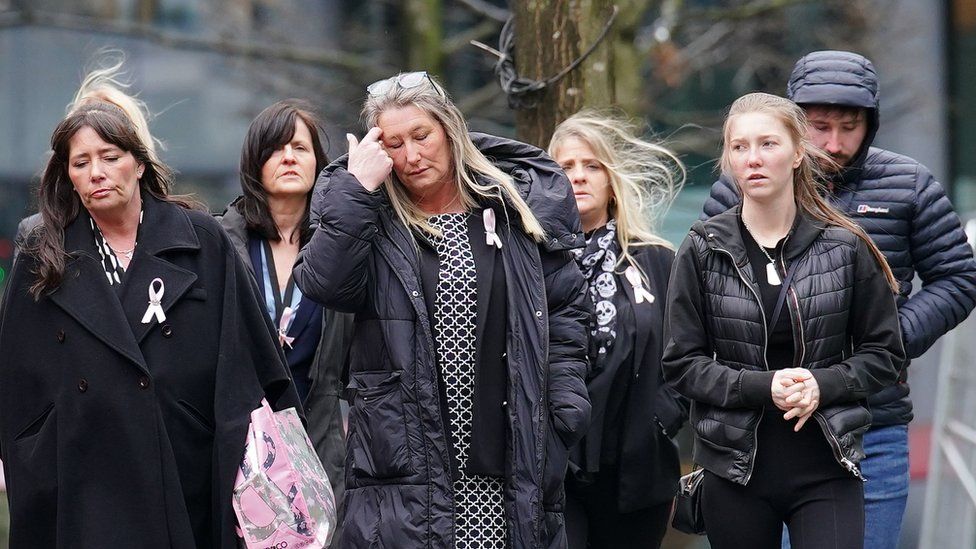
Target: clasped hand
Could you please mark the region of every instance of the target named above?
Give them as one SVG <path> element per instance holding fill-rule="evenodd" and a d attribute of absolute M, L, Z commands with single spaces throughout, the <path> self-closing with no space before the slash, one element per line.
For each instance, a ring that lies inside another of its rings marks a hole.
<path fill-rule="evenodd" d="M 809 370 L 801 368 L 789 368 L 775 371 L 771 386 L 771 393 L 773 401 L 776 407 L 785 412 L 783 418 L 787 420 L 798 418 L 794 431 L 799 431 L 819 406 L 820 398 L 819 386 Z"/>

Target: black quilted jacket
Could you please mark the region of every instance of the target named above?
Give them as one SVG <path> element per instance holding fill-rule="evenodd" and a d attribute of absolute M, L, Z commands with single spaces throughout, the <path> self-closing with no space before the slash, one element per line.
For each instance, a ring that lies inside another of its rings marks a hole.
<path fill-rule="evenodd" d="M 800 104 L 835 104 L 868 108 L 870 125 L 867 138 L 853 161 L 834 181 L 830 202 L 862 226 L 885 255 L 901 287 L 897 301 L 903 341 L 909 359 L 921 356 L 940 337 L 966 318 L 976 305 L 976 263 L 958 217 L 943 188 L 923 165 L 908 157 L 870 146 L 878 125 L 878 80 L 870 62 L 860 56 L 846 52 L 826 51 L 812 53 L 798 61 L 789 82 L 788 96 Z M 898 382 L 869 398 L 874 425 L 907 424 L 913 417 L 906 372 L 903 368 Z M 716 215 L 739 203 L 739 195 L 734 183 L 724 176 L 712 186 L 711 195 L 704 205 L 703 219 Z M 916 272 L 923 283 L 921 289 L 910 296 Z"/>
<path fill-rule="evenodd" d="M 663 361 L 665 379 L 692 401 L 691 423 L 695 430 L 695 462 L 718 476 L 746 485 L 752 475 L 758 426 L 764 415 L 772 412 L 771 386 L 773 375 L 766 362 L 767 314 L 762 305 L 739 228 L 739 207 L 702 222 L 697 222 L 677 253 L 668 291 L 667 343 Z M 862 437 L 872 419 L 862 400 L 895 380 L 904 355 L 899 334 L 894 297 L 866 244 L 847 229 L 820 226 L 803 217 L 784 244 L 784 260 L 790 268 L 797 263 L 787 302 L 797 349 L 794 366 L 810 369 L 820 386 L 821 403 L 814 416 L 840 464 L 860 477 L 856 464 L 863 458 Z"/>
<path fill-rule="evenodd" d="M 312 218 L 319 226 L 296 262 L 295 279 L 302 292 L 327 306 L 357 315 L 350 357 L 351 404 L 347 442 L 346 483 L 343 518 L 336 546 L 346 549 L 385 547 L 448 549 L 454 547 L 455 508 L 448 448 L 449 432 L 442 419 L 431 321 L 423 292 L 415 241 L 397 218 L 383 191 L 370 193 L 346 169 L 342 157 L 320 174 L 312 200 Z M 494 202 L 499 219 L 500 255 L 506 277 L 507 305 L 507 332 L 507 412 L 506 469 L 505 494 L 509 547 L 516 549 L 565 548 L 563 481 L 568 461 L 568 448 L 577 442 L 588 426 L 590 406 L 585 385 L 588 307 L 584 279 L 568 250 L 584 243 L 572 189 L 561 169 L 542 151 L 529 145 L 490 136 L 471 134 L 476 145 L 495 165 L 513 176 L 519 189 L 549 238 L 539 245 L 519 229 L 515 210 Z"/>

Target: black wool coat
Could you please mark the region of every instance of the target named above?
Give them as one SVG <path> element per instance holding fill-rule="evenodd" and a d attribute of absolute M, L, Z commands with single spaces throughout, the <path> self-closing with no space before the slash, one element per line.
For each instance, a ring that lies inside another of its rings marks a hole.
<path fill-rule="evenodd" d="M 593 422 L 588 432 L 613 429 L 618 431 L 616 459 L 617 510 L 621 513 L 629 513 L 671 500 L 675 495 L 680 474 L 680 464 L 677 448 L 671 440 L 687 419 L 690 402 L 664 381 L 661 363 L 664 346 L 665 305 L 674 253 L 671 249 L 656 245 L 630 247 L 630 254 L 647 279 L 645 288 L 654 298 L 653 302 L 637 303 L 633 287 L 624 274 L 624 266 L 619 267 L 615 275 L 617 286 L 626 296 L 631 312 L 624 316 L 618 315 L 613 356 L 627 357 L 614 378 L 625 379 L 624 392 L 610 394 L 609 398 L 622 400 L 624 404 L 617 424 L 609 425 L 602 415 L 598 419 L 596 410 L 604 407 L 592 396 L 594 409 Z M 633 319 L 625 324 L 620 322 L 621 318 Z"/>
<path fill-rule="evenodd" d="M 21 252 L 9 279 L 0 316 L 0 446 L 6 477 L 11 517 L 10 544 L 12 548 L 53 547 L 236 548 L 231 492 L 242 456 L 250 412 L 266 397 L 276 409 L 298 405 L 298 398 L 251 278 L 223 231 L 210 216 L 143 195 L 144 215 L 135 252 L 120 290 L 109 285 L 95 249 L 86 211 L 65 228 L 65 250 L 71 255 L 61 287 L 36 302 L 27 292 L 36 262 L 29 252 Z M 140 322 L 148 306 L 148 287 L 154 278 L 163 279 L 165 321 Z"/>
<path fill-rule="evenodd" d="M 380 547 L 453 549 L 454 545 L 454 507 L 448 433 L 442 418 L 431 320 L 426 306 L 416 243 L 395 215 L 383 191 L 370 193 L 345 168 L 341 158 L 321 174 L 312 200 L 312 219 L 320 224 L 300 256 L 295 273 L 301 291 L 328 306 L 356 313 L 356 325 L 350 357 L 351 404 L 347 448 L 345 501 L 339 546 L 348 549 Z M 577 441 L 587 426 L 590 407 L 585 388 L 587 336 L 585 282 L 568 249 L 584 244 L 571 186 L 559 167 L 538 148 L 496 137 L 472 134 L 473 141 L 494 164 L 514 177 L 517 188 L 547 232 L 546 242 L 537 243 L 522 232 L 514 209 L 494 202 L 502 248 L 498 251 L 506 282 L 507 315 L 504 319 L 508 335 L 503 356 L 507 370 L 505 429 L 505 497 L 509 547 L 517 549 L 566 547 L 563 486 L 569 447 Z"/>

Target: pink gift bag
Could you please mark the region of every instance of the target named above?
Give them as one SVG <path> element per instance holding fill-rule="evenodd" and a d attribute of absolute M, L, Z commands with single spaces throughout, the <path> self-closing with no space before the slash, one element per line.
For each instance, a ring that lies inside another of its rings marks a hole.
<path fill-rule="evenodd" d="M 287 547 L 291 549 L 322 548 L 328 545 L 334 532 L 336 521 L 336 510 L 334 497 L 328 477 L 294 408 L 274 412 L 266 400 L 262 400 L 262 406 L 251 413 L 251 422 L 248 432 L 244 456 L 235 482 L 233 506 L 238 519 L 239 533 L 248 549 L 265 549 L 269 547 Z"/>

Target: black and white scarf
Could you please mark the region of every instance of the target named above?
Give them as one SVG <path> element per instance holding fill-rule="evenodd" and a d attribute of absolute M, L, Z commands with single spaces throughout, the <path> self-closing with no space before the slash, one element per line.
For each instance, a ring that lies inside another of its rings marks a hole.
<path fill-rule="evenodd" d="M 616 235 L 616 221 L 612 219 L 603 227 L 596 230 L 588 237 L 585 249 L 577 249 L 573 251 L 580 268 L 589 285 L 589 296 L 593 304 L 595 314 L 591 316 L 590 327 L 590 353 L 594 373 L 602 369 L 602 363 L 607 357 L 616 337 L 617 311 L 616 303 L 620 290 L 614 270 L 621 251 Z"/>
<path fill-rule="evenodd" d="M 114 250 L 108 244 L 93 218 L 89 217 L 90 224 L 93 234 L 95 244 L 100 256 L 102 264 L 108 281 L 110 285 L 114 285 L 121 284 L 121 279 L 126 270 L 119 260 Z M 139 221 L 140 227 L 143 219 L 143 211 L 141 211 Z M 133 252 L 134 254 L 135 244 L 134 242 Z"/>

